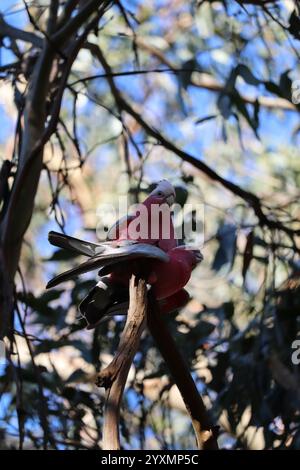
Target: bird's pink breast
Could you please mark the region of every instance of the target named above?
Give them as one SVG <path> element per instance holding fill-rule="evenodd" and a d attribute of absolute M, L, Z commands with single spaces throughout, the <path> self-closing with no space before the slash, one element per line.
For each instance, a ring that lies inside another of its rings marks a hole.
<path fill-rule="evenodd" d="M 153 290 L 155 295 L 158 300 L 163 299 L 172 295 L 177 292 L 184 287 L 187 283 L 189 279 L 191 274 L 191 270 L 188 264 L 174 256 L 170 260 L 168 263 L 158 262 L 153 263 L 153 271 L 156 273 L 157 279 L 153 286 Z"/>

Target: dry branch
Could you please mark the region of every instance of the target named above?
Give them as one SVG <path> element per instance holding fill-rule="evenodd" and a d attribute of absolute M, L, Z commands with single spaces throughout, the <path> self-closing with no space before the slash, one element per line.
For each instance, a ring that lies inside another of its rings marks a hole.
<path fill-rule="evenodd" d="M 39 36 L 34 33 L 22 30 L 7 23 L 2 15 L 0 13 L 0 37 L 4 37 L 6 36 L 12 39 L 20 40 L 29 43 L 38 48 L 42 48 L 43 44 L 43 39 Z"/>
<path fill-rule="evenodd" d="M 149 295 L 149 303 L 147 319 L 147 324 L 150 331 L 157 344 L 158 348 L 167 364 L 178 388 L 181 394 L 187 410 L 191 418 L 197 441 L 197 445 L 199 449 L 218 450 L 217 435 L 217 428 L 212 425 L 209 415 L 204 404 L 191 375 L 188 366 L 179 351 L 176 344 L 167 327 L 164 320 L 160 314 L 158 305 L 153 295 Z"/>
<path fill-rule="evenodd" d="M 139 345 L 140 338 L 145 326 L 146 320 L 150 331 L 154 338 L 161 353 L 167 364 L 184 401 L 186 407 L 192 421 L 199 449 L 218 449 L 216 430 L 212 425 L 208 414 L 202 399 L 193 380 L 188 367 L 181 355 L 160 314 L 158 305 L 151 293 L 147 296 L 147 288 L 144 280 L 133 275 L 130 282 L 130 304 L 127 319 L 115 357 L 112 361 L 98 376 L 97 385 L 106 389 L 106 397 L 104 409 L 103 444 L 103 450 L 120 450 L 119 428 L 121 400 L 130 368 Z"/>
<path fill-rule="evenodd" d="M 144 280 L 133 275 L 130 281 L 130 303 L 126 322 L 115 357 L 108 367 L 101 372 L 98 377 L 97 384 L 106 388 L 106 399 L 104 411 L 103 442 L 103 450 L 120 450 L 119 428 L 120 408 L 122 396 L 130 368 L 139 344 L 140 338 L 145 326 L 147 306 L 147 288 Z"/>

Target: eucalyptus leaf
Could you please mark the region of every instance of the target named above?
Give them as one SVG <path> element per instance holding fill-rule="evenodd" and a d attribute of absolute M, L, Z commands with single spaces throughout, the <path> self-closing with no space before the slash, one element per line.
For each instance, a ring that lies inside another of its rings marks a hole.
<path fill-rule="evenodd" d="M 218 230 L 217 235 L 217 239 L 219 242 L 219 247 L 216 253 L 213 263 L 212 267 L 215 271 L 219 271 L 223 268 L 230 270 L 234 262 L 236 251 L 236 239 L 237 241 L 236 227 L 234 224 L 228 223 L 223 223 Z"/>

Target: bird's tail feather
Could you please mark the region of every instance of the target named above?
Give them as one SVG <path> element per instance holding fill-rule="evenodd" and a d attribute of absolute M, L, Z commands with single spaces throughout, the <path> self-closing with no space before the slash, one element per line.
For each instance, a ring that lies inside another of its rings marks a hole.
<path fill-rule="evenodd" d="M 126 240 L 114 246 L 112 243 L 108 243 L 97 246 L 97 250 L 99 250 L 99 254 L 91 257 L 86 261 L 78 265 L 78 266 L 58 275 L 48 282 L 46 288 L 54 287 L 63 282 L 85 273 L 113 263 L 124 262 L 128 262 L 135 259 L 142 258 L 150 258 L 166 262 L 169 260 L 169 256 L 159 248 L 151 245 L 138 243 Z"/>
<path fill-rule="evenodd" d="M 61 283 L 74 278 L 80 275 L 88 272 L 98 268 L 104 265 L 106 260 L 98 256 L 96 257 L 91 257 L 86 261 L 73 268 L 62 273 L 56 276 L 47 283 L 46 288 L 47 289 L 54 287 Z M 109 262 L 109 260 L 106 261 Z"/>
<path fill-rule="evenodd" d="M 50 231 L 48 236 L 49 242 L 53 245 L 58 247 L 76 252 L 76 253 L 88 256 L 93 256 L 100 252 L 101 252 L 101 245 L 90 242 L 88 242 L 63 234 L 54 231 Z"/>
<path fill-rule="evenodd" d="M 124 306 L 128 305 L 128 288 L 114 282 L 108 277 L 102 277 L 95 287 L 94 287 L 82 301 L 79 306 L 79 310 L 81 314 L 85 319 L 87 323 L 87 329 L 91 329 L 98 325 L 106 316 L 111 316 L 124 310 Z"/>
<path fill-rule="evenodd" d="M 80 311 L 87 323 L 87 329 L 92 329 L 104 322 L 117 315 L 126 316 L 129 308 L 129 289 L 114 283 L 109 277 L 103 276 L 100 281 L 89 293 L 83 300 L 79 306 Z M 188 292 L 184 288 L 168 298 L 160 300 L 158 302 L 161 314 L 165 315 L 179 310 L 185 306 L 190 299 Z"/>

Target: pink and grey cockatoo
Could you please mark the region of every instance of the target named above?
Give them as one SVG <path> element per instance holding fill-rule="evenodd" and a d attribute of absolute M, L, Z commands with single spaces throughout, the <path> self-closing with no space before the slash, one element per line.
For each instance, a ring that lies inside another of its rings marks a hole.
<path fill-rule="evenodd" d="M 115 223 L 109 231 L 107 237 L 108 240 L 131 240 L 134 233 L 134 239 L 140 243 L 145 243 L 157 246 L 166 252 L 177 246 L 177 241 L 175 237 L 175 232 L 170 208 L 174 204 L 176 195 L 175 189 L 167 180 L 161 180 L 143 203 L 139 204 L 137 209 L 138 215 L 127 215 Z M 140 234 L 136 233 L 137 229 L 140 224 L 141 219 L 144 226 L 139 228 Z M 143 228 L 146 228 L 145 234 L 141 233 Z M 156 207 L 158 212 L 153 211 Z"/>
<path fill-rule="evenodd" d="M 177 246 L 170 208 L 175 200 L 175 189 L 168 181 L 162 180 L 141 205 L 141 212 L 144 212 L 144 221 L 148 226 L 148 233 L 143 236 L 136 235 L 132 240 L 132 228 L 137 221 L 138 215 L 126 217 L 117 222 L 109 231 L 106 242 L 95 244 L 54 232 L 49 232 L 49 240 L 51 244 L 85 255 L 89 257 L 87 261 L 72 269 L 55 277 L 47 284 L 47 288 L 53 287 L 80 274 L 100 268 L 100 280 L 79 305 L 79 310 L 88 323 L 88 328 L 94 328 L 106 315 L 124 313 L 128 306 L 128 290 L 129 280 L 132 274 L 138 272 L 143 274 L 161 305 L 162 312 L 172 311 L 184 305 L 188 299 L 188 294 L 183 288 L 188 281 L 195 266 L 203 259 L 199 250 L 185 246 Z M 151 210 L 164 207 L 164 218 L 156 211 Z M 167 230 L 164 224 L 168 225 Z"/>

